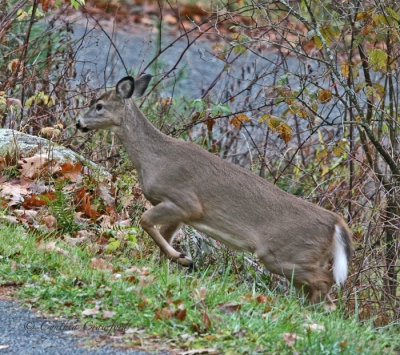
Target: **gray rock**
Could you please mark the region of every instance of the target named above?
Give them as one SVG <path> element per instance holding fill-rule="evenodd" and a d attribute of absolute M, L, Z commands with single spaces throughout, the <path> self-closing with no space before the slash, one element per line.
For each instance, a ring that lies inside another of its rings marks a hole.
<path fill-rule="evenodd" d="M 73 161 L 74 163 L 78 161 L 94 170 L 99 171 L 102 175 L 110 176 L 110 174 L 102 167 L 88 160 L 87 159 L 71 150 L 57 144 L 47 139 L 27 134 L 11 129 L 0 129 L 0 156 L 5 155 L 7 151 L 13 151 L 18 150 L 23 157 L 28 157 L 38 153 L 50 158 L 60 162 Z"/>

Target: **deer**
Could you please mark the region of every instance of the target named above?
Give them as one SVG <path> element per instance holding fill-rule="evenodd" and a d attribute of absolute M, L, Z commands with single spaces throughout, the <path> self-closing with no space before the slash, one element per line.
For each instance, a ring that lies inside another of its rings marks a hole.
<path fill-rule="evenodd" d="M 144 231 L 149 234 L 167 258 L 184 266 L 193 266 L 191 258 L 173 248 L 171 242 L 175 234 L 182 225 L 190 226 L 199 231 L 235 250 L 255 253 L 268 271 L 286 277 L 297 288 L 303 290 L 309 303 L 314 304 L 330 300 L 328 294 L 333 284 L 343 285 L 347 278 L 348 267 L 352 254 L 352 238 L 350 230 L 342 218 L 337 214 L 282 190 L 274 184 L 250 171 L 207 151 L 196 144 L 166 135 L 152 125 L 135 103 L 134 98 L 143 96 L 152 77 L 148 73 L 136 78 L 127 76 L 118 81 L 115 88 L 107 91 L 93 101 L 86 114 L 77 120 L 76 127 L 84 132 L 99 129 L 109 129 L 119 138 L 135 168 L 142 191 L 152 207 L 143 213 L 139 222 Z"/>

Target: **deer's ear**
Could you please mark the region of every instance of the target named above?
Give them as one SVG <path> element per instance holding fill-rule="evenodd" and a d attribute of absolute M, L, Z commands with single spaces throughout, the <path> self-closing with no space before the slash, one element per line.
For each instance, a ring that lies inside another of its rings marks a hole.
<path fill-rule="evenodd" d="M 135 82 L 134 78 L 130 76 L 126 76 L 119 81 L 116 86 L 116 92 L 119 97 L 125 99 L 130 98 L 133 94 L 135 90 Z"/>
<path fill-rule="evenodd" d="M 137 97 L 142 97 L 145 92 L 151 79 L 152 79 L 152 75 L 148 74 L 145 74 L 135 81 L 135 85 L 134 96 Z"/>

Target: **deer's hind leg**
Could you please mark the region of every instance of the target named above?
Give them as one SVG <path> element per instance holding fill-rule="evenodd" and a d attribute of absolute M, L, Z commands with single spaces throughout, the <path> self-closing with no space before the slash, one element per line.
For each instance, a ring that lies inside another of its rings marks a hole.
<path fill-rule="evenodd" d="M 308 300 L 311 304 L 315 304 L 326 300 L 331 304 L 331 300 L 327 296 L 331 288 L 333 281 L 332 272 L 318 265 L 314 265 L 316 266 L 297 267 L 295 271 L 294 284 L 296 288 L 300 289 L 302 288 Z"/>
<path fill-rule="evenodd" d="M 150 235 L 165 255 L 170 259 L 177 262 L 182 265 L 187 266 L 192 266 L 193 261 L 183 253 L 180 253 L 173 248 L 166 239 L 170 238 L 171 239 L 176 229 L 173 230 L 172 226 L 177 226 L 187 220 L 191 219 L 192 215 L 195 219 L 196 216 L 201 214 L 201 209 L 197 210 L 194 208 L 189 208 L 185 210 L 170 201 L 164 201 L 144 213 L 139 222 L 144 230 Z M 162 233 L 155 228 L 156 225 L 161 225 L 164 233 L 166 232 L 166 238 L 162 234 Z"/>
<path fill-rule="evenodd" d="M 160 233 L 166 241 L 167 243 L 171 245 L 171 240 L 172 242 L 173 237 L 179 228 L 180 226 L 179 222 L 174 224 L 170 224 L 162 225 L 159 230 Z M 160 249 L 160 257 L 165 256 L 164 252 Z"/>

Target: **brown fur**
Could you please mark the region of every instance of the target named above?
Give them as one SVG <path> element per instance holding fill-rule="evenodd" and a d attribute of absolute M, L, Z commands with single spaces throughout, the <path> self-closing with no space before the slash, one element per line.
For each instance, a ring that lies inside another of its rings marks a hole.
<path fill-rule="evenodd" d="M 191 143 L 166 136 L 152 126 L 132 100 L 123 98 L 123 87 L 102 96 L 79 122 L 79 126 L 90 129 L 111 128 L 120 139 L 135 167 L 145 196 L 155 207 L 145 212 L 140 221 L 143 229 L 149 233 L 160 248 L 169 258 L 183 265 L 191 265 L 192 260 L 178 252 L 169 244 L 176 229 L 182 224 L 190 225 L 235 249 L 255 252 L 268 270 L 294 280 L 294 286 L 303 288 L 312 303 L 325 298 L 333 282 L 332 272 L 327 267 L 328 261 L 332 257 L 335 226 L 339 226 L 344 229 L 345 241 L 350 247 L 351 240 L 348 229 L 341 217 L 336 214 L 287 193 L 260 177 L 242 168 L 216 156 Z M 100 103 L 105 107 L 101 114 L 96 112 L 96 103 Z M 156 229 L 155 225 L 161 225 L 160 231 Z"/>

